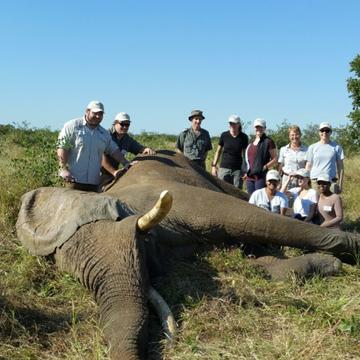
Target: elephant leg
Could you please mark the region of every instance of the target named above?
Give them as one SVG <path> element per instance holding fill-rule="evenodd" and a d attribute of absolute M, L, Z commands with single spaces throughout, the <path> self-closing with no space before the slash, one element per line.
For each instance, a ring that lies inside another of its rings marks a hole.
<path fill-rule="evenodd" d="M 110 355 L 112 359 L 120 360 L 141 359 L 146 359 L 148 310 L 147 305 L 148 278 L 145 266 L 146 262 L 143 247 L 143 237 L 136 229 L 137 217 L 128 217 L 120 222 L 106 221 L 100 221 L 82 226 L 65 244 L 56 250 L 55 257 L 56 263 L 60 270 L 72 273 L 79 279 L 82 284 L 92 292 L 99 307 L 101 322 L 104 329 L 104 334 L 110 346 Z"/>
<path fill-rule="evenodd" d="M 264 269 L 267 274 L 274 280 L 284 280 L 292 274 L 300 278 L 307 278 L 313 275 L 326 276 L 334 275 L 341 270 L 342 264 L 340 260 L 331 255 L 318 253 L 313 253 L 287 259 L 281 259 L 271 256 L 267 256 L 248 260 L 250 264 L 258 266 Z"/>
<path fill-rule="evenodd" d="M 243 242 L 250 244 L 272 244 L 293 247 L 315 251 L 325 251 L 335 255 L 344 261 L 354 263 L 360 252 L 360 234 L 351 233 L 325 228 L 268 212 L 246 202 L 225 194 L 218 193 L 205 189 L 200 189 L 195 192 L 189 187 L 179 185 L 169 190 L 173 191 L 174 202 L 176 206 L 169 214 L 164 225 L 164 233 L 170 228 L 174 233 L 167 237 L 181 243 L 184 238 L 201 239 L 212 241 L 219 239 Z"/>

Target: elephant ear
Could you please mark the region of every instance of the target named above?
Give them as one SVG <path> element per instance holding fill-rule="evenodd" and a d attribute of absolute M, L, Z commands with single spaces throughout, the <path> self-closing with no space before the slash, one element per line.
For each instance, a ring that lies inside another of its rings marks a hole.
<path fill-rule="evenodd" d="M 133 211 L 124 203 L 108 195 L 67 189 L 63 188 L 39 188 L 23 195 L 22 199 L 22 203 L 16 225 L 17 235 L 22 244 L 34 255 L 48 255 L 54 252 L 55 248 L 60 246 L 70 238 L 81 225 L 99 220 L 119 220 L 133 214 Z"/>

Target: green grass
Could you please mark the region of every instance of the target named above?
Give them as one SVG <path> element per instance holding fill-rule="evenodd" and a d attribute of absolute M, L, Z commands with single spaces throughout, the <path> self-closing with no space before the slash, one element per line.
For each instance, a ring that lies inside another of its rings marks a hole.
<path fill-rule="evenodd" d="M 346 265 L 340 275 L 324 279 L 316 278 L 301 282 L 291 279 L 286 282 L 271 282 L 265 279 L 259 271 L 248 266 L 244 261 L 242 252 L 237 248 L 211 250 L 198 255 L 194 261 L 174 263 L 167 274 L 155 285 L 168 302 L 174 312 L 179 325 L 178 335 L 172 346 L 167 346 L 160 334 L 161 330 L 155 316 L 151 314 L 151 358 L 178 359 L 360 359 L 359 339 L 360 335 L 360 268 Z M 92 298 L 71 276 L 58 273 L 48 260 L 31 256 L 17 241 L 14 230 L 22 193 L 40 186 L 52 186 L 57 184 L 55 150 L 56 134 L 49 131 L 9 126 L 0 128 L 0 307 L 0 359 L 51 359 L 108 359 L 108 350 L 103 341 L 101 330 L 98 325 L 97 307 Z M 345 207 L 345 219 L 344 228 L 350 231 L 360 231 L 359 213 L 360 191 L 356 182 L 360 177 L 360 156 L 345 160 L 345 189 L 342 195 Z M 143 133 L 137 136 L 137 140 L 156 149 L 164 148 L 174 149 L 175 136 Z M 209 155 L 208 163 L 212 160 L 213 150 Z"/>

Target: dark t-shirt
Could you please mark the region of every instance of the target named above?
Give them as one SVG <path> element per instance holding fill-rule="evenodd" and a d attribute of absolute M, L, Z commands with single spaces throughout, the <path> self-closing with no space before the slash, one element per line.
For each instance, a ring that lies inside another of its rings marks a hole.
<path fill-rule="evenodd" d="M 235 170 L 240 170 L 242 166 L 242 151 L 245 150 L 248 145 L 248 136 L 241 132 L 235 138 L 230 134 L 230 130 L 222 133 L 219 140 L 219 144 L 223 149 L 222 158 L 220 163 L 220 167 Z"/>
<path fill-rule="evenodd" d="M 127 134 L 125 134 L 120 138 L 116 137 L 116 132 L 110 129 L 109 131 L 113 141 L 118 145 L 118 147 L 124 156 L 129 152 L 135 155 L 139 154 L 140 153 L 144 150 L 144 146 L 138 143 L 137 141 Z M 112 157 L 111 156 L 107 156 L 108 159 L 110 163 L 115 169 L 119 169 L 119 162 Z M 103 168 L 101 168 L 101 172 L 104 174 L 110 174 Z"/>

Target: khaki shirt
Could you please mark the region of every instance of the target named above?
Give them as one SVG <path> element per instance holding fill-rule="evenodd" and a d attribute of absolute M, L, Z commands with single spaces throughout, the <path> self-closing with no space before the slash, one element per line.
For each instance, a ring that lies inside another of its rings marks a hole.
<path fill-rule="evenodd" d="M 177 139 L 176 146 L 185 156 L 191 160 L 196 160 L 205 161 L 206 153 L 213 148 L 212 147 L 210 136 L 207 130 L 201 128 L 199 136 L 196 136 L 192 128 L 188 128 L 179 135 Z"/>

